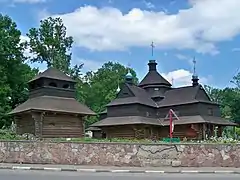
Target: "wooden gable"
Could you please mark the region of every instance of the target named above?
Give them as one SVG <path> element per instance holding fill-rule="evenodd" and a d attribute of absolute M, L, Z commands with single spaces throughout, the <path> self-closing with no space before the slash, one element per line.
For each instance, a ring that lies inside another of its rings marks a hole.
<path fill-rule="evenodd" d="M 135 95 L 133 93 L 125 83 L 122 87 L 120 92 L 118 93 L 117 98 L 121 98 L 134 97 Z"/>

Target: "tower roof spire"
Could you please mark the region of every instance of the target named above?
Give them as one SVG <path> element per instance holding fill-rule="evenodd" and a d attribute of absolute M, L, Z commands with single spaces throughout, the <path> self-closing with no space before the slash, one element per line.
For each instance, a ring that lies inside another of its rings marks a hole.
<path fill-rule="evenodd" d="M 196 72 L 196 60 L 194 55 L 193 60 L 193 71 L 192 80 L 192 84 L 193 86 L 197 86 L 199 84 L 198 81 L 199 80 L 198 76 Z"/>

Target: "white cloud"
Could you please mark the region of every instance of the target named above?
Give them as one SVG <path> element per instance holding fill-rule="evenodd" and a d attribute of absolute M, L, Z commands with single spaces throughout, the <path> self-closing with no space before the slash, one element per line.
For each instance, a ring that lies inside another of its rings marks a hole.
<path fill-rule="evenodd" d="M 40 3 L 44 3 L 48 0 L 13 0 L 13 3 L 24 3 L 35 4 Z"/>
<path fill-rule="evenodd" d="M 106 8 L 99 8 L 91 6 L 83 6 L 71 13 L 56 15 L 61 17 L 68 29 L 68 34 L 73 36 L 77 46 L 99 51 L 114 50 L 125 50 L 131 47 L 139 47 L 148 46 L 150 41 L 154 41 L 158 48 L 175 49 L 193 49 L 198 52 L 205 53 L 217 54 L 218 51 L 215 45 L 217 42 L 229 40 L 240 33 L 240 13 L 239 9 L 240 5 L 240 0 L 195 0 L 191 2 L 191 8 L 179 10 L 177 14 L 167 14 L 163 11 L 157 12 L 143 10 L 135 8 L 125 14 L 118 9 L 110 7 Z"/>
<path fill-rule="evenodd" d="M 148 1 L 144 0 L 143 3 L 145 4 L 146 8 L 150 9 L 154 9 L 155 7 L 156 6 L 152 3 Z"/>
<path fill-rule="evenodd" d="M 179 69 L 171 72 L 165 73 L 160 74 L 170 82 L 172 83 L 173 80 L 173 86 L 176 87 L 187 86 L 192 84 L 192 73 L 189 71 L 183 69 Z M 199 79 L 199 83 L 203 84 L 207 84 L 208 82 L 208 78 L 204 77 L 200 77 Z"/>

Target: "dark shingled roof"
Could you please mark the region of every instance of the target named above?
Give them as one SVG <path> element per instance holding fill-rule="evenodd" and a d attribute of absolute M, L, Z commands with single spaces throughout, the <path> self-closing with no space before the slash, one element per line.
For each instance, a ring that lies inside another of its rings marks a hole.
<path fill-rule="evenodd" d="M 108 117 L 91 125 L 91 127 L 95 127 L 108 126 L 118 125 L 135 124 L 142 124 L 157 125 L 161 125 L 158 121 L 157 119 L 150 118 L 139 116 L 123 116 L 121 117 Z"/>
<path fill-rule="evenodd" d="M 51 96 L 39 96 L 41 97 L 37 97 L 29 99 L 25 102 L 22 104 L 18 106 L 12 111 L 8 114 L 15 114 L 24 112 L 32 110 L 46 111 L 59 112 L 71 113 L 78 114 L 91 115 L 95 115 L 95 113 L 86 106 L 80 103 L 76 100 L 73 98 L 67 98 Z"/>
<path fill-rule="evenodd" d="M 133 97 L 119 98 L 114 99 L 114 100 L 107 105 L 108 106 L 122 105 L 127 104 L 133 104 L 138 103 L 136 104 L 141 104 L 153 107 L 157 107 L 157 104 L 153 101 L 148 93 L 143 89 L 137 86 L 132 84 L 133 85 L 129 84 L 125 83 L 125 84 L 133 94 L 134 95 Z"/>
<path fill-rule="evenodd" d="M 175 88 L 173 88 L 165 92 L 164 97 L 165 98 L 158 103 L 159 107 L 170 106 L 185 104 L 195 103 L 200 102 L 206 103 L 217 104 L 209 100 L 210 101 L 205 100 L 197 99 L 196 98 L 198 92 L 202 86 L 200 85 L 196 86 L 190 86 Z"/>
<path fill-rule="evenodd" d="M 87 131 L 101 131 L 101 129 L 97 127 L 90 127 L 85 130 Z"/>
<path fill-rule="evenodd" d="M 75 80 L 74 80 L 70 77 L 65 74 L 61 71 L 55 68 L 51 67 L 49 68 L 45 71 L 41 73 L 40 73 L 35 77 L 31 80 L 28 82 L 31 82 L 41 78 L 47 78 L 66 81 L 73 82 L 75 82 Z"/>
<path fill-rule="evenodd" d="M 147 74 L 139 84 L 140 88 L 141 87 L 149 85 L 164 85 L 171 86 L 171 84 L 163 77 L 156 71 L 149 71 Z"/>
<path fill-rule="evenodd" d="M 179 120 L 174 120 L 174 124 L 176 125 L 189 124 L 206 123 L 220 125 L 232 126 L 236 126 L 236 123 L 234 123 L 226 119 L 220 117 L 214 116 L 206 116 L 197 115 L 193 116 L 183 116 L 179 117 Z M 169 125 L 169 120 L 162 118 L 161 117 L 160 121 L 163 126 Z"/>
<path fill-rule="evenodd" d="M 124 116 L 120 117 L 108 117 L 91 125 L 91 127 L 95 127 L 112 126 L 120 125 L 139 124 L 145 124 L 161 126 L 169 126 L 169 120 L 162 118 L 158 119 L 145 117 L 137 116 Z M 194 116 L 185 116 L 179 117 L 179 120 L 174 120 L 174 124 L 177 125 L 187 124 L 206 123 L 221 125 L 231 126 L 235 126 L 236 124 L 220 117 L 210 116 L 203 116 L 198 115 Z"/>

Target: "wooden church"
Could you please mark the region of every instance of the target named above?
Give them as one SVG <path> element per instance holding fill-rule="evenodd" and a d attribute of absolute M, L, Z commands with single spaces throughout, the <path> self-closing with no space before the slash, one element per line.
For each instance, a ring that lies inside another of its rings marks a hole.
<path fill-rule="evenodd" d="M 206 135 L 213 136 L 215 127 L 218 127 L 218 132 L 220 135 L 224 126 L 235 126 L 236 124 L 225 119 L 221 118 L 219 104 L 212 102 L 205 91 L 202 86 L 198 81 L 198 76 L 194 74 L 192 77 L 192 85 L 190 86 L 175 88 L 164 78 L 157 72 L 157 64 L 155 60 L 150 60 L 148 64 L 149 68 L 148 72 L 141 82 L 137 85 L 133 84 L 133 79 L 132 75 L 128 73 L 126 76 L 126 80 L 116 98 L 106 106 L 106 111 L 100 114 L 100 120 L 90 126 L 93 127 L 100 128 L 107 138 L 135 138 L 142 139 L 147 138 L 151 139 L 169 137 L 169 118 L 165 118 L 171 108 L 174 111 L 178 118 L 174 120 L 174 128 L 173 137 L 193 139 L 202 139 L 206 137 Z"/>
<path fill-rule="evenodd" d="M 38 75 L 28 83 L 29 85 L 29 93 L 30 91 L 29 99 L 25 102 L 16 107 L 10 114 L 14 115 L 16 125 L 17 133 L 20 134 L 29 133 L 34 135 L 39 138 L 74 137 L 84 137 L 84 117 L 91 115 L 95 115 L 94 112 L 84 105 L 78 102 L 75 98 L 75 86 L 76 82 L 68 76 L 62 72 L 54 68 L 50 68 Z"/>

